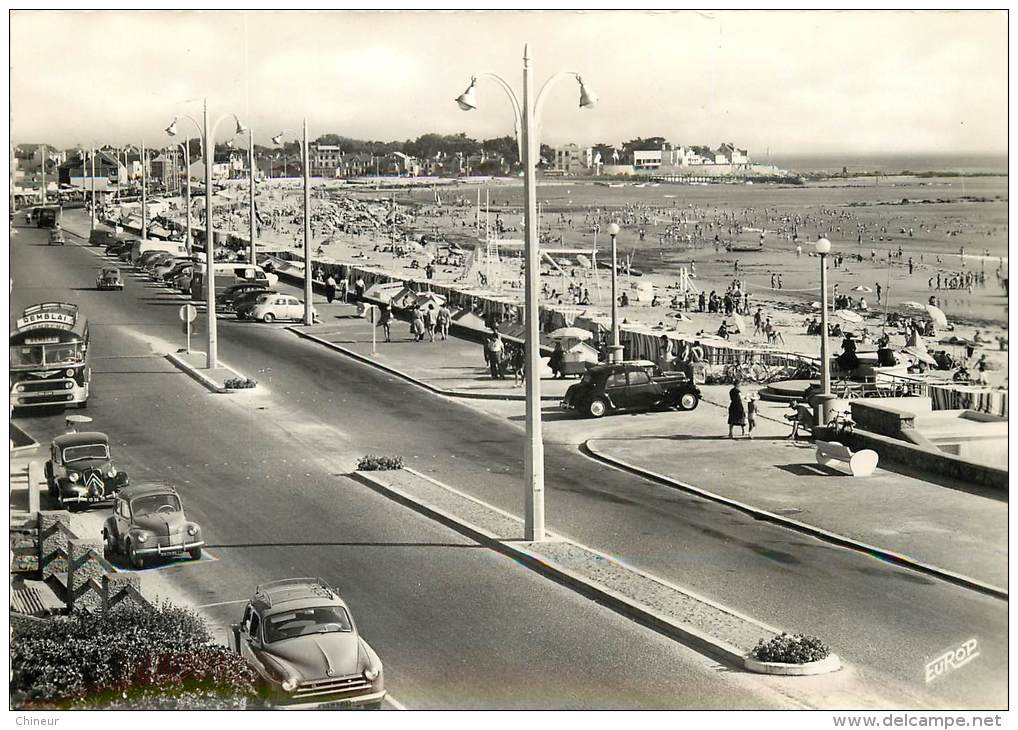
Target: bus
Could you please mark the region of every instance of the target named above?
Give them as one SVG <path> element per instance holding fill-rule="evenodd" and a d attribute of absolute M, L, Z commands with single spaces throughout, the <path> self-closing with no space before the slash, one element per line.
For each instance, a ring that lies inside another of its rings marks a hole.
<path fill-rule="evenodd" d="M 80 314 L 76 305 L 62 302 L 46 302 L 26 308 L 16 323 L 16 330 L 10 335 L 9 348 L 11 405 L 16 408 L 22 407 L 59 405 L 84 408 L 87 404 L 91 373 L 87 358 L 89 343 L 89 331 L 87 319 Z"/>

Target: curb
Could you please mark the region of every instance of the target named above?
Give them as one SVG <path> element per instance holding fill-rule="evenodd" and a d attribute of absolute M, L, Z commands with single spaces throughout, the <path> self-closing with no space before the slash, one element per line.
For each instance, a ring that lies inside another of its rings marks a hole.
<path fill-rule="evenodd" d="M 310 340 L 340 353 L 393 375 L 435 394 L 452 398 L 483 400 L 517 401 L 522 402 L 526 400 L 525 396 L 521 395 L 498 394 L 492 393 L 476 393 L 465 391 L 447 390 L 439 388 L 397 369 L 374 360 L 367 356 L 298 329 L 291 324 L 283 328 L 292 332 L 302 338 Z M 550 402 L 558 402 L 562 398 L 558 396 L 542 396 L 540 400 Z"/>
<path fill-rule="evenodd" d="M 1000 587 L 872 545 L 719 495 L 667 476 L 636 466 L 598 450 L 591 442 L 600 439 L 590 439 L 580 445 L 579 452 L 593 459 L 638 476 L 733 508 L 748 514 L 755 518 L 774 523 L 811 536 L 824 541 L 859 552 L 906 569 L 912 570 L 1004 601 L 1008 601 L 1008 591 Z"/>
<path fill-rule="evenodd" d="M 40 509 L 41 494 L 42 486 L 45 482 L 44 468 L 39 460 L 32 460 L 28 466 L 28 487 L 29 505 L 28 510 L 29 514 L 38 513 Z"/>
<path fill-rule="evenodd" d="M 210 378 L 188 364 L 172 353 L 168 353 L 164 356 L 178 368 L 207 389 L 214 393 L 225 394 L 231 391 L 221 386 Z"/>
<path fill-rule="evenodd" d="M 680 624 L 612 590 L 599 585 L 562 566 L 550 562 L 544 557 L 490 533 L 422 500 L 408 495 L 398 488 L 385 483 L 368 472 L 354 471 L 349 476 L 397 502 L 433 519 L 538 573 L 620 614 L 697 651 L 721 660 L 732 666 L 756 673 L 776 674 L 781 672 L 772 670 L 771 665 L 752 660 L 735 647 L 722 640 L 707 635 L 691 627 Z M 403 470 L 517 520 L 515 516 L 479 501 L 410 468 Z M 800 675 L 827 673 L 840 669 L 841 665 L 834 655 L 835 663 L 816 662 L 817 666 L 796 673 Z M 709 600 L 711 606 L 754 624 L 773 633 L 781 632 Z M 666 582 L 657 581 L 700 600 L 697 595 Z M 548 537 L 563 539 L 550 532 Z M 640 575 L 654 579 L 641 571 L 637 571 Z M 594 553 L 607 557 L 604 553 L 590 550 Z M 589 550 L 578 543 L 572 543 Z"/>
<path fill-rule="evenodd" d="M 830 654 L 821 660 L 799 664 L 760 661 L 746 656 L 745 665 L 748 670 L 758 673 L 779 676 L 812 676 L 834 672 L 841 668 L 840 658 L 835 654 Z"/>

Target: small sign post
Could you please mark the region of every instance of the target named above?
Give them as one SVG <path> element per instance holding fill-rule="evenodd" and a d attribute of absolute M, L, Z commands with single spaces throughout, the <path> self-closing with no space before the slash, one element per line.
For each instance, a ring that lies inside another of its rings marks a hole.
<path fill-rule="evenodd" d="M 197 318 L 197 310 L 192 304 L 183 304 L 179 310 L 179 316 L 183 323 L 183 328 L 186 335 L 186 350 L 187 354 L 191 354 L 191 323 Z"/>
<path fill-rule="evenodd" d="M 377 354 L 376 348 L 377 328 L 377 324 L 380 312 L 379 308 L 373 305 L 366 305 L 366 314 L 369 321 L 372 325 L 372 354 L 373 356 Z"/>

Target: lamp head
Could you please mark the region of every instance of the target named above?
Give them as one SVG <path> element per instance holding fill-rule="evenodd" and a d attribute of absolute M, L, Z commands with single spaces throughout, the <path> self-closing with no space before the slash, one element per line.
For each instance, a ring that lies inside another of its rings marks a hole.
<path fill-rule="evenodd" d="M 170 136 L 175 136 L 177 133 L 177 121 L 175 118 L 171 123 L 164 131 Z"/>
<path fill-rule="evenodd" d="M 820 238 L 815 244 L 815 248 L 818 254 L 822 255 L 820 256 L 826 255 L 830 252 L 831 248 L 831 243 L 828 239 L 824 238 Z"/>
<path fill-rule="evenodd" d="M 235 134 L 238 135 L 242 134 L 248 131 L 248 128 L 238 119 L 236 119 L 236 125 Z"/>
<path fill-rule="evenodd" d="M 461 110 L 466 111 L 476 110 L 477 106 L 476 95 L 475 91 L 476 83 L 476 78 L 472 78 L 471 82 L 463 94 L 455 99 Z"/>
<path fill-rule="evenodd" d="M 593 91 L 586 87 L 581 77 L 577 76 L 577 80 L 580 86 L 580 93 L 579 108 L 591 108 L 597 104 L 599 100 L 599 96 Z"/>
<path fill-rule="evenodd" d="M 620 232 L 620 228 L 618 224 L 613 222 L 608 225 L 608 231 L 609 235 L 613 236 L 617 236 Z"/>
<path fill-rule="evenodd" d="M 282 144 L 283 134 L 282 132 L 270 138 L 273 144 L 278 146 Z"/>

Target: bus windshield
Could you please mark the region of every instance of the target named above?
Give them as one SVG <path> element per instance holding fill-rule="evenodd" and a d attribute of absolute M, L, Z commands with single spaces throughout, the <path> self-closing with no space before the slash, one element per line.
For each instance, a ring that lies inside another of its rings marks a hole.
<path fill-rule="evenodd" d="M 43 345 L 34 345 L 11 347 L 10 351 L 11 367 L 34 367 L 76 365 L 83 361 L 83 344 L 74 342 Z"/>

